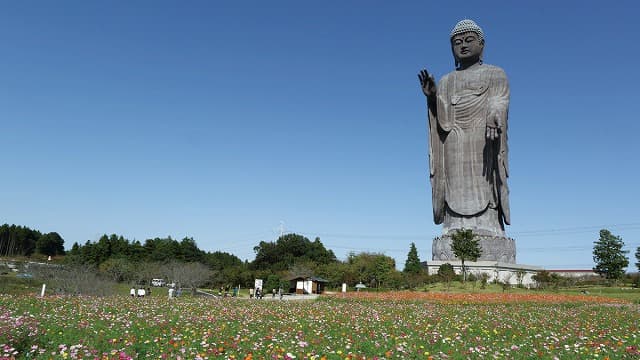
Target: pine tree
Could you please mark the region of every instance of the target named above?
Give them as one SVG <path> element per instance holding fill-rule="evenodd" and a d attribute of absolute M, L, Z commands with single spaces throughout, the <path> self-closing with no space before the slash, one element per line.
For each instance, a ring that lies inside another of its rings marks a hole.
<path fill-rule="evenodd" d="M 417 274 L 422 272 L 422 268 L 415 243 L 412 242 L 408 253 L 407 258 L 403 272 L 409 274 Z"/>
<path fill-rule="evenodd" d="M 609 231 L 603 228 L 600 232 L 600 236 L 599 240 L 594 242 L 593 255 L 593 259 L 596 265 L 593 269 L 596 273 L 606 277 L 606 279 L 615 280 L 620 279 L 625 273 L 624 269 L 628 266 L 629 262 L 626 255 L 628 251 L 622 250 L 624 243 L 620 237 L 614 235 Z"/>
<path fill-rule="evenodd" d="M 640 248 L 639 246 L 636 250 L 635 257 L 637 261 L 635 264 L 638 270 L 640 271 Z"/>

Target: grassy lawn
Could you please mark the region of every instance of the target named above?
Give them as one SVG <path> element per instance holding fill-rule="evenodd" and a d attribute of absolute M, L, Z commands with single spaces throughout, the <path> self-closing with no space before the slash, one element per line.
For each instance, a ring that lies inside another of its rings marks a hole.
<path fill-rule="evenodd" d="M 600 296 L 604 296 L 613 298 L 624 299 L 637 304 L 640 304 L 640 288 L 622 287 L 611 287 L 591 286 L 593 287 L 571 288 L 564 288 L 557 290 L 559 293 L 568 294 L 580 294 L 585 293 L 588 295 Z"/>

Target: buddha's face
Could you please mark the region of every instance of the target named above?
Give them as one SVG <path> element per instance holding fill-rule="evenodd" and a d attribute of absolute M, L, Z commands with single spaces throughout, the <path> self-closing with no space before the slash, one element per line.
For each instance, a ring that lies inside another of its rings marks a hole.
<path fill-rule="evenodd" d="M 454 36 L 451 40 L 452 48 L 455 57 L 462 63 L 471 61 L 474 62 L 480 59 L 484 46 L 484 40 L 480 40 L 478 36 L 475 32 L 466 32 Z"/>

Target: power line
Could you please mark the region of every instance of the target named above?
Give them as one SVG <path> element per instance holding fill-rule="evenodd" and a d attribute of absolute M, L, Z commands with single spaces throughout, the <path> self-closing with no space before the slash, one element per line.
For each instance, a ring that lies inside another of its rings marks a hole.
<path fill-rule="evenodd" d="M 629 223 L 627 224 L 607 225 L 593 226 L 589 226 L 573 227 L 552 229 L 534 230 L 522 231 L 513 233 L 514 236 L 522 237 L 525 236 L 533 236 L 545 234 L 554 235 L 559 235 L 581 233 L 596 231 L 603 229 L 610 228 L 620 230 L 640 230 L 640 223 Z"/>
<path fill-rule="evenodd" d="M 528 230 L 510 233 L 509 236 L 514 238 L 521 237 L 547 235 L 561 235 L 592 232 L 607 228 L 614 228 L 618 230 L 640 230 L 640 223 L 628 223 L 626 224 L 614 224 L 594 226 L 585 226 L 561 228 L 549 229 Z M 292 231 L 296 233 L 307 234 L 313 233 L 317 236 L 321 236 L 341 238 L 364 239 L 382 239 L 405 240 L 431 240 L 431 238 L 423 234 L 419 235 L 410 235 L 402 234 L 398 235 L 358 234 L 329 233 L 302 231 Z"/>
<path fill-rule="evenodd" d="M 619 230 L 625 229 L 640 230 L 640 223 L 629 223 L 625 224 L 619 224 L 595 226 L 588 226 L 561 228 L 542 230 L 532 230 L 513 233 L 518 235 L 513 237 L 528 236 L 532 236 L 544 234 L 557 235 L 565 235 L 569 233 L 590 232 L 600 229 L 607 228 L 615 228 Z M 383 235 L 361 234 L 318 233 L 313 233 L 318 236 L 334 238 L 355 239 L 399 240 L 428 241 L 433 239 L 423 235 L 419 236 L 413 235 Z M 551 246 L 539 247 L 517 247 L 518 252 L 547 252 L 551 251 L 558 252 L 569 252 L 592 251 L 592 244 L 586 245 Z M 406 249 L 392 248 L 370 247 L 365 248 L 361 247 L 338 245 L 331 243 L 325 243 L 328 248 L 337 249 L 358 251 L 385 252 L 400 252 L 409 251 Z M 628 248 L 634 248 L 640 245 L 640 243 L 632 242 L 624 245 Z M 293 232 L 302 234 L 308 237 L 311 232 L 297 231 Z"/>
<path fill-rule="evenodd" d="M 530 236 L 557 235 L 564 235 L 572 233 L 591 232 L 606 228 L 621 230 L 640 230 L 640 223 L 626 223 L 624 224 L 614 224 L 595 226 L 585 226 L 549 229 L 528 230 L 509 234 L 515 238 Z M 290 230 L 285 233 L 294 233 L 300 234 L 309 238 L 317 236 L 337 239 L 388 240 L 396 241 L 403 240 L 408 240 L 417 242 L 424 241 L 432 241 L 431 237 L 423 235 L 409 235 L 405 234 L 395 235 L 362 234 L 326 233 L 317 233 L 306 231 Z M 584 245 L 566 245 L 535 247 L 517 247 L 518 253 L 574 252 L 591 251 L 593 246 L 589 243 Z M 408 251 L 408 248 L 394 248 L 346 245 L 324 242 L 325 246 L 330 249 L 338 249 L 350 251 L 364 251 L 380 253 L 403 253 Z M 220 247 L 219 251 L 229 251 L 237 249 L 242 249 L 253 244 L 256 245 L 258 241 L 265 241 L 270 235 L 266 232 L 261 233 L 247 234 L 249 236 L 243 240 L 236 240 L 231 243 L 225 242 L 218 245 Z M 625 243 L 625 248 L 635 249 L 636 247 L 640 246 L 640 242 Z M 283 222 L 281 222 L 277 230 L 281 237 L 285 232 Z"/>

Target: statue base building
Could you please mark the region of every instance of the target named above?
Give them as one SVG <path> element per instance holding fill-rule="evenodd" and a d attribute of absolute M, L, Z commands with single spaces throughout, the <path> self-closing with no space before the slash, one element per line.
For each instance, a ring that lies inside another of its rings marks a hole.
<path fill-rule="evenodd" d="M 479 278 L 484 274 L 486 274 L 488 282 L 498 282 L 515 286 L 523 286 L 528 288 L 537 286 L 534 277 L 538 272 L 544 270 L 541 267 L 521 264 L 504 263 L 497 261 L 485 261 L 469 262 L 465 261 L 465 266 L 467 274 L 472 274 Z M 441 265 L 448 263 L 452 265 L 456 274 L 462 274 L 462 263 L 458 260 L 452 261 L 431 261 L 423 263 L 430 275 L 436 275 Z"/>
<path fill-rule="evenodd" d="M 475 235 L 478 238 L 482 253 L 478 261 L 493 261 L 508 264 L 516 264 L 516 251 L 515 240 L 504 236 L 486 235 Z M 452 238 L 449 234 L 437 237 L 433 240 L 432 249 L 432 260 L 437 261 L 454 261 L 458 260 L 453 253 L 451 249 Z"/>

